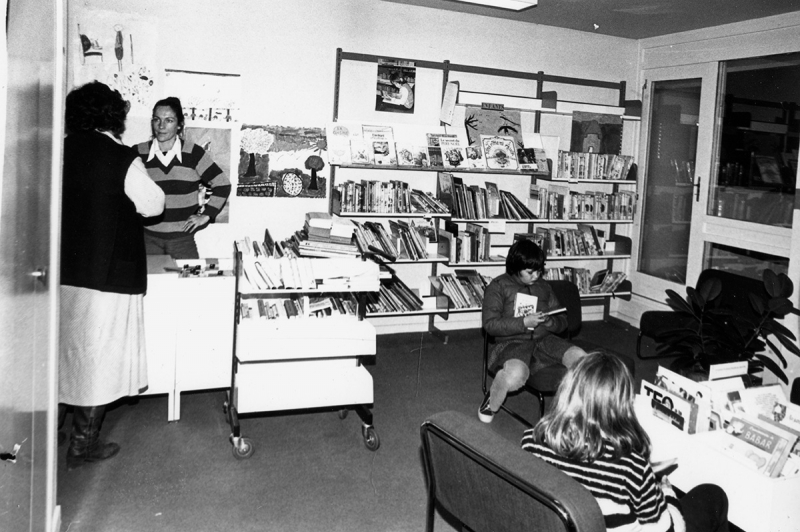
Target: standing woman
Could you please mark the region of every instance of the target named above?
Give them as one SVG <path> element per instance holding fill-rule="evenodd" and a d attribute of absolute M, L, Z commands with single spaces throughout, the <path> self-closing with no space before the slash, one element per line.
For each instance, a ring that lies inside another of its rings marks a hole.
<path fill-rule="evenodd" d="M 145 239 L 147 254 L 167 254 L 177 259 L 199 259 L 194 234 L 215 220 L 230 194 L 231 186 L 227 177 L 204 149 L 190 141 L 182 141 L 184 130 L 184 116 L 180 100 L 174 96 L 156 102 L 153 110 L 152 125 L 153 140 L 138 144 L 137 150 L 150 176 L 162 189 L 166 196 L 166 206 L 163 215 L 146 224 Z M 201 185 L 212 192 L 205 206 L 198 203 L 198 190 Z"/>
<path fill-rule="evenodd" d="M 59 383 L 60 416 L 62 420 L 66 404 L 73 404 L 73 427 L 66 458 L 68 470 L 114 456 L 120 449 L 119 444 L 101 441 L 99 435 L 106 405 L 122 397 L 139 394 L 147 385 L 143 311 L 143 298 L 147 284 L 142 218 L 160 214 L 164 207 L 164 193 L 149 178 L 135 151 L 120 142 L 129 105 L 118 92 L 99 82 L 91 82 L 72 91 L 67 95 L 65 121 L 67 133 L 64 143 L 61 257 Z"/>

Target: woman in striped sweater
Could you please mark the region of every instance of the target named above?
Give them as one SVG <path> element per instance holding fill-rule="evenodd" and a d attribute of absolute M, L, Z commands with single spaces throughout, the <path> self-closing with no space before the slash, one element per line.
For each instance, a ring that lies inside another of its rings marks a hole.
<path fill-rule="evenodd" d="M 194 237 L 195 233 L 213 222 L 222 209 L 231 191 L 230 182 L 222 170 L 202 147 L 182 138 L 184 129 L 184 116 L 180 100 L 174 96 L 156 102 L 153 111 L 152 124 L 153 140 L 137 144 L 137 150 L 150 176 L 164 191 L 166 198 L 166 206 L 162 215 L 145 223 L 146 254 L 167 254 L 177 259 L 195 259 L 199 257 Z M 205 190 L 210 190 L 210 198 L 206 201 Z"/>
<path fill-rule="evenodd" d="M 581 483 L 594 495 L 605 518 L 607 530 L 617 532 L 639 531 L 644 532 L 728 532 L 727 498 L 722 488 L 709 484 L 698 486 L 678 500 L 666 477 L 658 478 L 650 463 L 650 440 L 637 420 L 634 410 L 634 385 L 628 369 L 616 356 L 594 351 L 580 360 L 569 370 L 559 386 L 551 411 L 533 428 L 525 431 L 522 441 L 523 448 L 558 468 Z"/>

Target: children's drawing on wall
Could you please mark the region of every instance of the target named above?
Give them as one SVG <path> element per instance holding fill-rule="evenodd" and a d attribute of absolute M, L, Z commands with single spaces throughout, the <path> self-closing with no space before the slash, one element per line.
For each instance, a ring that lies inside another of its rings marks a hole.
<path fill-rule="evenodd" d="M 467 141 L 470 146 L 476 146 L 480 144 L 480 135 L 503 136 L 513 138 L 517 147 L 524 147 L 523 137 L 526 131 L 531 130 L 535 117 L 534 113 L 523 112 L 517 109 L 506 109 L 500 110 L 482 109 L 480 106 L 457 106 L 454 115 L 454 121 L 463 111 L 463 121 L 467 137 Z"/>
<path fill-rule="evenodd" d="M 231 181 L 231 155 L 232 131 L 228 128 L 185 127 L 185 140 L 190 141 L 203 148 Z M 201 184 L 198 190 L 198 204 L 202 207 L 211 198 L 211 189 L 205 187 Z M 227 201 L 222 209 L 215 219 L 215 223 L 229 223 L 230 201 Z"/>
<path fill-rule="evenodd" d="M 621 151 L 622 135 L 622 117 L 615 115 L 573 111 L 570 151 L 576 152 L 610 154 L 618 155 Z"/>
<path fill-rule="evenodd" d="M 205 122 L 238 122 L 240 111 L 241 77 L 237 74 L 199 72 L 171 69 L 165 69 L 165 89 L 166 93 L 179 96 L 183 104 L 185 120 L 190 123 Z"/>
<path fill-rule="evenodd" d="M 157 35 L 155 30 L 157 23 L 152 19 L 132 14 L 90 9 L 77 4 L 70 16 L 74 22 L 71 26 L 76 33 L 76 37 L 70 41 L 70 49 L 73 59 L 73 83 L 77 86 L 96 80 L 104 83 L 117 91 L 132 104 L 128 116 L 129 130 L 140 122 L 134 118 L 149 118 L 156 88 L 160 85 L 161 75 L 155 73 Z M 142 129 L 148 125 L 148 121 L 143 121 Z"/>
<path fill-rule="evenodd" d="M 304 198 L 326 198 L 327 178 L 322 174 L 326 174 L 327 146 L 324 128 L 242 125 L 241 132 L 238 172 L 237 196 Z"/>
<path fill-rule="evenodd" d="M 379 59 L 377 73 L 376 96 L 376 111 L 404 113 L 414 113 L 416 68 L 414 62 L 404 61 Z"/>

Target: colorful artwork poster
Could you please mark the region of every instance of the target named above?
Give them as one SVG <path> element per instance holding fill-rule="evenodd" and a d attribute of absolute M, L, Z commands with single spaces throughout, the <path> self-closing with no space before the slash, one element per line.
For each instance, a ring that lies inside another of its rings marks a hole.
<path fill-rule="evenodd" d="M 617 115 L 613 115 L 573 111 L 570 151 L 588 153 L 610 154 L 617 155 L 621 153 L 623 119 Z"/>
<path fill-rule="evenodd" d="M 242 125 L 239 157 L 237 195 L 255 197 L 314 198 L 325 198 L 328 172 L 325 132 L 323 128 Z"/>
<path fill-rule="evenodd" d="M 376 95 L 375 110 L 383 112 L 405 113 L 414 114 L 416 71 L 415 62 L 379 59 L 377 70 Z"/>
<path fill-rule="evenodd" d="M 465 106 L 464 123 L 467 136 L 467 140 L 470 146 L 480 145 L 481 135 L 494 136 L 503 136 L 513 138 L 517 147 L 523 147 L 523 117 L 521 111 L 512 109 L 498 110 L 483 109 L 476 106 Z"/>
<path fill-rule="evenodd" d="M 232 131 L 229 129 L 198 127 L 185 127 L 185 140 L 191 141 L 205 150 L 231 181 L 231 155 Z M 215 219 L 215 223 L 229 223 L 230 202 L 229 200 Z M 206 189 L 201 185 L 198 195 L 199 201 L 207 202 L 211 193 L 210 189 Z"/>
<path fill-rule="evenodd" d="M 74 18 L 73 38 L 69 44 L 72 60 L 73 80 L 76 86 L 97 80 L 119 91 L 123 97 L 132 104 L 128 116 L 150 117 L 154 94 L 162 79 L 153 67 L 157 53 L 157 21 L 150 18 L 110 11 L 83 8 L 78 4 Z"/>
<path fill-rule="evenodd" d="M 164 94 L 170 96 L 175 96 L 180 99 L 184 113 L 185 120 L 192 123 L 213 122 L 238 122 L 240 114 L 241 77 L 237 74 L 211 73 L 169 69 L 165 69 Z"/>

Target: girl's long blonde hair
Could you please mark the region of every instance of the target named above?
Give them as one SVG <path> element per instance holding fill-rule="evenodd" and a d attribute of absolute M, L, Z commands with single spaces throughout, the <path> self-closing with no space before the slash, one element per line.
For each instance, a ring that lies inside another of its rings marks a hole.
<path fill-rule="evenodd" d="M 615 459 L 634 451 L 649 459 L 651 446 L 649 438 L 636 417 L 633 404 L 634 396 L 633 380 L 627 367 L 618 357 L 596 350 L 578 361 L 566 374 L 557 390 L 552 408 L 533 429 L 534 440 L 547 446 L 559 455 L 585 462 L 592 462 L 602 453 L 604 440 L 612 445 Z"/>

